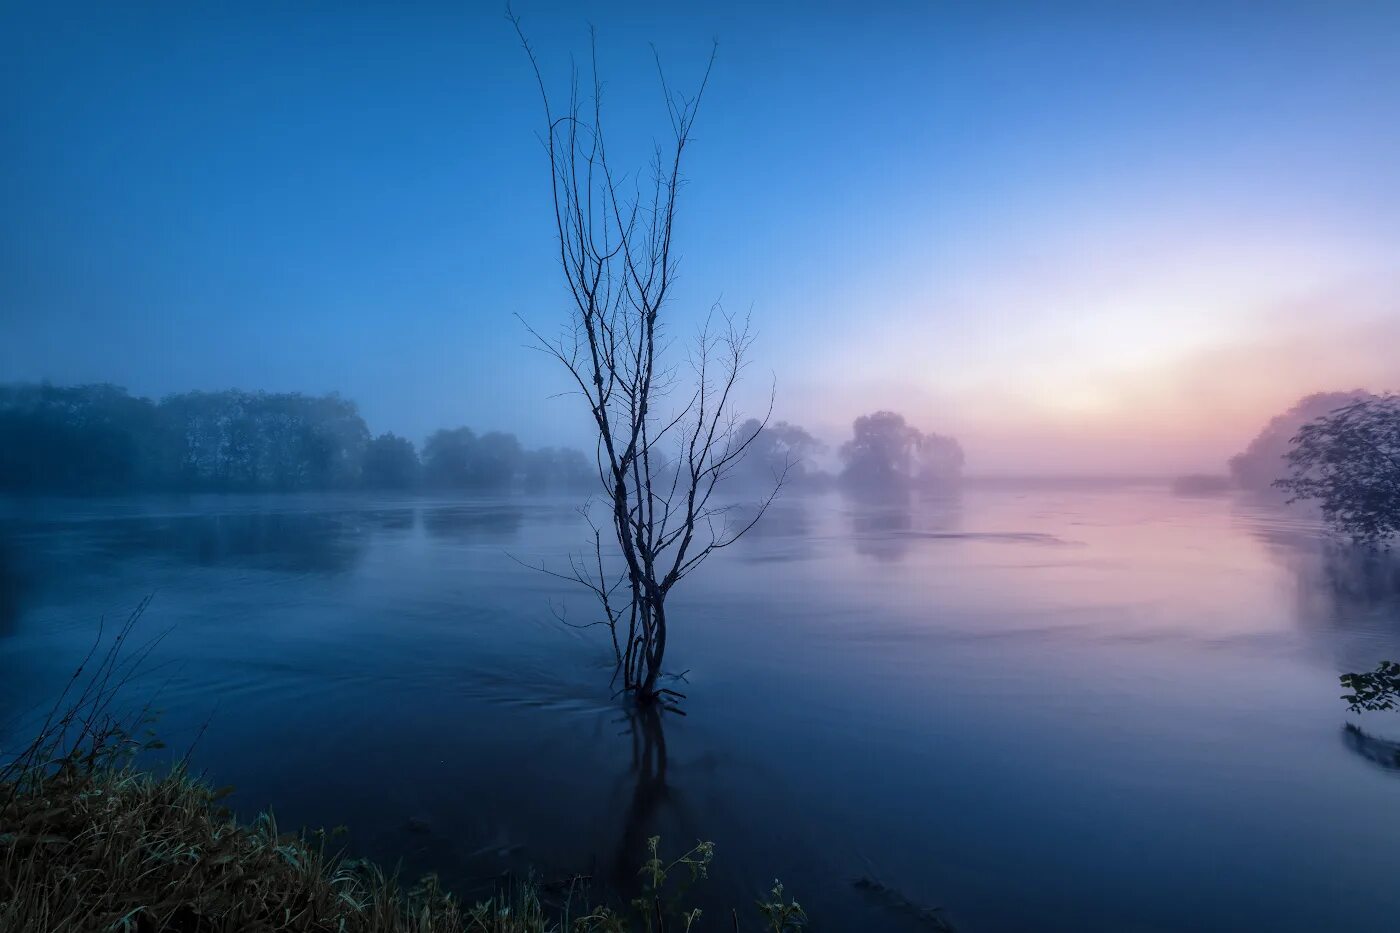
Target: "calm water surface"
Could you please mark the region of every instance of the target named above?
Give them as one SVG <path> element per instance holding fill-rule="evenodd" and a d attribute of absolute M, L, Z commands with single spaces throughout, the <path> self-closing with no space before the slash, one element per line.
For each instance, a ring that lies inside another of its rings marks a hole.
<path fill-rule="evenodd" d="M 573 501 L 312 497 L 202 497 L 0 503 L 0 722 L 13 719 L 52 695 L 97 629 L 154 592 L 144 631 L 171 630 L 139 691 L 160 689 L 163 735 L 177 747 L 213 717 L 194 757 L 217 784 L 235 783 L 240 810 L 274 806 L 283 824 L 350 825 L 360 852 L 439 872 L 466 891 L 533 864 L 548 878 L 582 872 L 625 887 L 649 834 L 674 847 L 712 838 L 719 854 L 705 904 L 747 903 L 780 877 L 824 930 L 921 930 L 921 909 L 941 906 L 962 931 L 1334 930 L 1392 928 L 1400 910 L 1400 772 L 1387 737 L 1400 737 L 1400 716 L 1349 717 L 1338 698 L 1337 673 L 1400 656 L 1400 581 L 1393 563 L 1329 549 L 1310 520 L 1227 498 L 1181 499 L 1154 488 L 972 487 L 958 499 L 875 506 L 828 496 L 782 501 L 749 539 L 717 557 L 676 594 L 670 650 L 688 716 L 631 721 L 608 697 L 609 653 L 599 631 L 561 627 L 550 607 L 587 622 L 592 606 L 565 585 L 519 566 L 509 555 L 556 566 L 583 540 Z M 1343 731 L 1356 720 L 1370 737 Z"/>

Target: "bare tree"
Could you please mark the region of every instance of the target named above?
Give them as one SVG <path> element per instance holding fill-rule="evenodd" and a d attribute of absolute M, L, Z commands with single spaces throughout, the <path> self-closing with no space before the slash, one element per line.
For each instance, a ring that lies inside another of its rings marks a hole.
<path fill-rule="evenodd" d="M 596 432 L 596 463 L 609 518 L 598 523 L 584 507 L 594 536 L 592 559 L 571 559 L 569 572 L 554 574 L 589 588 L 600 603 L 610 631 L 622 690 L 644 705 L 682 695 L 658 685 L 667 646 L 667 599 L 674 587 L 716 551 L 734 543 L 757 522 L 781 486 L 785 473 L 775 475 L 772 490 L 744 520 L 733 519 L 716 491 L 766 425 L 768 415 L 741 433 L 733 396 L 754 338 L 748 321 L 713 307 L 698 334 L 675 355 L 666 317 L 677 265 L 672 247 L 684 156 L 714 60 L 714 50 L 694 96 L 672 93 L 657 56 L 657 69 L 669 121 L 670 137 L 655 145 L 649 180 L 619 174 L 610 163 L 602 121 L 602 90 L 594 51 L 591 61 L 591 97 L 581 98 L 577 69 L 573 74 L 567 108 L 561 113 L 552 106 L 540 65 L 515 15 L 509 14 L 537 78 L 543 107 L 559 257 L 572 302 L 569 323 L 553 338 L 527 325 L 539 348 L 560 362 L 587 404 Z"/>

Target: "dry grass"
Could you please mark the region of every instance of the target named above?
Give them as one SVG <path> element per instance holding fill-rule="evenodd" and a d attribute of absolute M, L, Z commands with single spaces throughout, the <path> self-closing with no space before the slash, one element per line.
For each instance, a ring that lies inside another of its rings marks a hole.
<path fill-rule="evenodd" d="M 105 931 L 202 933 L 335 931 L 339 933 L 615 933 L 701 930 L 700 912 L 681 906 L 687 884 L 705 877 L 714 847 L 704 842 L 674 860 L 660 857 L 654 838 L 643 876 L 645 894 L 625 909 L 583 908 L 581 887 L 561 905 L 544 906 L 533 886 L 524 883 L 479 904 L 461 905 L 430 876 L 409 889 L 370 863 L 344 858 L 329 847 L 327 833 L 282 833 L 271 813 L 261 815 L 250 825 L 240 824 L 219 802 L 222 792 L 192 779 L 180 768 L 162 776 L 114 765 L 114 757 L 133 745 L 120 733 L 98 735 L 97 748 L 15 774 L 0 787 L 0 930 L 30 933 Z M 773 902 L 758 905 L 761 928 L 774 931 L 798 930 L 806 919 L 799 906 L 783 899 L 780 887 Z M 739 930 L 738 915 L 731 915 L 709 929 Z"/>
<path fill-rule="evenodd" d="M 123 769 L 88 771 L 65 767 L 15 794 L 9 794 L 0 821 L 7 831 L 0 838 L 0 929 L 41 933 L 90 930 L 173 931 L 321 930 L 456 931 L 469 928 L 448 898 L 426 898 L 415 904 L 376 871 L 330 857 L 317 841 L 280 834 L 272 817 L 262 816 L 251 826 L 237 825 L 217 803 L 217 793 L 179 773 L 158 777 Z"/>
<path fill-rule="evenodd" d="M 547 907 L 531 884 L 517 884 L 486 901 L 466 907 L 442 889 L 432 875 L 409 888 L 370 863 L 346 858 L 332 847 L 326 833 L 283 833 L 270 813 L 243 825 L 219 802 L 224 793 L 190 777 L 182 761 L 160 775 L 132 767 L 137 753 L 160 745 L 152 738 L 134 739 L 149 719 L 144 710 L 126 718 L 112 714 L 114 698 L 150 647 L 137 651 L 133 662 L 119 659 L 139 608 L 101 657 L 94 648 L 27 746 L 0 759 L 0 929 L 6 933 L 158 933 L 227 933 L 329 931 L 336 933 L 649 933 L 740 929 L 737 913 L 709 926 L 681 905 L 687 884 L 705 876 L 714 847 L 704 842 L 674 860 L 661 858 L 654 838 L 643 875 L 643 894 L 624 909 L 585 908 L 581 886 Z M 761 928 L 779 933 L 800 928 L 806 919 L 797 903 L 785 901 L 779 888 L 773 903 L 757 905 Z"/>

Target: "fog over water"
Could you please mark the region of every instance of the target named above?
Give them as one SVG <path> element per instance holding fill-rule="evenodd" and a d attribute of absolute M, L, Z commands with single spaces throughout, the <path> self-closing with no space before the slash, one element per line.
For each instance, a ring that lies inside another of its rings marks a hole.
<path fill-rule="evenodd" d="M 655 43 L 677 90 L 697 80 L 714 37 L 721 45 L 688 162 L 672 335 L 684 340 L 716 301 L 753 313 L 759 337 L 741 406 L 757 415 L 775 379 L 778 415 L 837 445 L 857 415 L 895 409 L 920 428 L 961 438 L 972 473 L 1167 473 L 1218 468 L 1269 417 L 1309 392 L 1396 387 L 1400 313 L 1393 257 L 1400 242 L 1400 135 L 1385 88 L 1400 84 L 1397 12 L 1390 4 L 1237 6 L 1222 23 L 1193 3 L 1149 9 L 1070 2 L 1012 17 L 994 9 L 884 4 L 877 10 L 718 3 L 696 7 L 540 1 L 519 7 L 552 87 L 562 89 L 595 24 L 618 169 L 643 169 L 667 120 L 648 43 Z M 194 390 L 341 391 L 358 402 L 372 430 L 421 440 L 440 426 L 515 431 L 527 447 L 591 442 L 565 376 L 537 353 L 515 314 L 552 332 L 567 306 L 555 250 L 537 90 L 515 36 L 495 5 L 424 3 L 332 12 L 255 4 L 217 17 L 172 3 L 131 9 L 18 6 L 4 13 L 1 105 L 17 142 L 0 153 L 6 216 L 0 223 L 0 381 L 112 382 L 153 398 Z"/>
<path fill-rule="evenodd" d="M 1349 714 L 1338 677 L 1400 659 L 1400 555 L 1346 544 L 1319 517 L 1379 538 L 1396 529 L 1400 391 L 1400 3 L 858 4 L 516 0 L 509 18 L 499 3 L 139 4 L 7 4 L 0 15 L 0 403 L 0 761 L 93 645 L 150 598 L 135 638 L 158 640 L 126 697 L 159 708 L 158 733 L 248 817 L 271 806 L 285 827 L 349 826 L 348 850 L 472 898 L 532 872 L 548 894 L 580 874 L 615 900 L 634 894 L 648 838 L 717 844 L 711 880 L 696 893 L 709 923 L 766 895 L 777 875 L 821 931 L 1307 931 L 1394 929 L 1400 910 L 1400 714 Z M 1352 405 L 1327 431 L 1304 425 Z"/>
<path fill-rule="evenodd" d="M 1327 544 L 1311 519 L 1237 497 L 1174 497 L 1158 485 L 971 485 L 962 494 L 870 503 L 833 493 L 791 497 L 679 596 L 673 637 L 689 714 L 648 725 L 607 699 L 609 654 L 603 634 L 561 626 L 593 611 L 581 595 L 511 559 L 560 561 L 584 532 L 570 497 L 197 496 L 8 501 L 0 523 L 5 573 L 0 590 L 0 721 L 9 721 L 61 683 L 96 631 L 154 592 L 142 632 L 167 634 L 140 689 L 159 690 L 162 734 L 178 750 L 209 720 L 194 757 L 247 811 L 272 804 L 285 822 L 352 826 L 354 845 L 479 890 L 502 870 L 533 865 L 552 878 L 583 871 L 625 889 L 645 836 L 714 839 L 719 855 L 706 906 L 743 902 L 779 873 L 824 929 L 921 929 L 920 909 L 940 906 L 966 930 L 1309 930 L 1384 925 L 1400 906 L 1388 871 L 1400 853 L 1398 729 L 1382 716 L 1350 718 L 1337 700 L 1337 674 L 1400 655 L 1400 578 L 1390 557 L 1360 558 Z"/>

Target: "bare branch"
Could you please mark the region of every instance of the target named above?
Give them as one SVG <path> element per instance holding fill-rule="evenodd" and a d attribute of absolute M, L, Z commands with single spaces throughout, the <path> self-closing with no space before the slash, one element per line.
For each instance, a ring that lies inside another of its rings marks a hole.
<path fill-rule="evenodd" d="M 548 338 L 526 323 L 534 347 L 559 361 L 586 402 L 596 431 L 595 463 L 616 551 L 604 557 L 602 527 L 583 509 L 594 539 L 591 559 L 570 557 L 568 571 L 532 568 L 587 588 L 605 609 L 602 624 L 609 626 L 623 690 L 643 701 L 661 701 L 672 692 L 657 688 L 667 641 L 666 598 L 672 586 L 714 551 L 732 544 L 756 523 L 783 485 L 781 476 L 750 521 L 731 527 L 724 507 L 711 504 L 719 486 L 768 423 L 773 403 L 756 429 L 741 436 L 732 402 L 753 338 L 747 316 L 740 322 L 716 304 L 707 316 L 688 355 L 691 381 L 687 386 L 678 365 L 668 357 L 674 343 L 666 324 L 677 266 L 672 247 L 686 151 L 717 54 L 714 46 L 692 97 L 673 92 L 656 49 L 652 49 L 672 135 L 652 148 L 649 187 L 639 174 L 615 170 L 605 134 L 596 35 L 590 30 L 588 101 L 581 99 L 577 68 L 573 72 L 567 112 L 553 111 L 541 68 L 517 17 L 508 13 L 540 87 L 559 260 L 573 308 L 559 337 Z"/>

